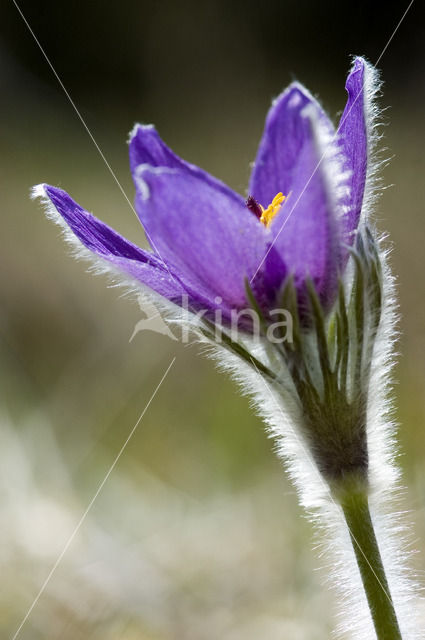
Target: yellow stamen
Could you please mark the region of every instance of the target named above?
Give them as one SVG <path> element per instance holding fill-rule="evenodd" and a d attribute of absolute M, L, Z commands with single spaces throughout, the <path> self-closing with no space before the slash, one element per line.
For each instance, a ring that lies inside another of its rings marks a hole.
<path fill-rule="evenodd" d="M 268 228 L 270 225 L 273 219 L 280 209 L 283 203 L 286 198 L 280 191 L 273 199 L 271 203 L 265 210 L 261 205 L 262 215 L 261 213 L 260 221 Z"/>

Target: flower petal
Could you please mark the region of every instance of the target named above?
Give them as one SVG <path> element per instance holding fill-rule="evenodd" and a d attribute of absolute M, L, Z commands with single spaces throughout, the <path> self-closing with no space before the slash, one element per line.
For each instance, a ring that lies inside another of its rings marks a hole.
<path fill-rule="evenodd" d="M 257 266 L 257 270 L 251 279 L 250 285 L 257 301 L 261 307 L 266 313 L 275 307 L 276 304 L 280 305 L 279 295 L 281 292 L 283 285 L 288 274 L 288 269 L 279 252 L 277 247 L 273 246 L 272 242 L 268 242 L 265 255 L 264 261 Z"/>
<path fill-rule="evenodd" d="M 179 169 L 201 179 L 209 184 L 214 188 L 226 194 L 229 198 L 234 200 L 239 203 L 243 204 L 243 198 L 222 182 L 205 171 L 195 165 L 188 163 L 178 156 L 164 143 L 153 125 L 146 125 L 136 124 L 130 135 L 129 147 L 130 167 L 133 175 L 139 165 L 149 165 L 153 167 L 165 167 Z"/>
<path fill-rule="evenodd" d="M 368 156 L 368 147 L 366 117 L 366 68 L 365 61 L 361 58 L 356 58 L 345 85 L 348 95 L 347 102 L 339 124 L 338 130 L 343 146 L 346 159 L 345 169 L 349 171 L 350 196 L 346 199 L 347 211 L 345 218 L 347 235 L 357 228 L 361 212 L 366 181 Z"/>
<path fill-rule="evenodd" d="M 273 221 L 270 228 L 274 238 L 272 246 L 279 252 L 290 273 L 294 273 L 297 289 L 302 292 L 306 276 L 312 279 L 323 302 L 327 303 L 333 298 L 337 282 L 341 251 L 339 218 L 342 214 L 342 196 L 345 192 L 343 181 L 342 162 L 333 143 L 333 130 L 322 117 L 322 112 L 314 103 L 310 103 L 299 115 L 298 130 L 303 142 L 293 171 L 290 195 Z"/>
<path fill-rule="evenodd" d="M 155 251 L 173 271 L 195 288 L 221 297 L 231 307 L 239 308 L 246 305 L 245 285 L 244 279 L 252 275 L 265 252 L 266 230 L 245 205 L 214 186 L 211 182 L 184 169 L 156 167 L 140 164 L 134 173 L 137 190 L 136 207 L 149 239 Z"/>
<path fill-rule="evenodd" d="M 115 231 L 78 205 L 64 190 L 47 185 L 40 185 L 34 189 L 34 195 L 48 199 L 48 205 L 54 207 L 48 213 L 57 220 L 57 213 L 61 217 L 59 221 L 63 225 L 63 221 L 81 244 L 94 254 L 105 260 L 132 278 L 140 281 L 161 295 L 173 300 L 179 300 L 186 291 L 179 281 L 154 254 L 144 251 L 124 238 Z"/>
<path fill-rule="evenodd" d="M 293 83 L 275 100 L 268 114 L 263 135 L 259 147 L 249 186 L 249 193 L 266 208 L 277 193 L 281 192 L 286 196 L 291 189 L 299 166 L 299 159 L 305 145 L 309 146 L 311 139 L 310 133 L 301 114 L 308 105 L 313 105 L 319 119 L 323 121 L 324 125 L 331 130 L 332 124 L 316 101 L 303 86 L 297 83 Z"/>

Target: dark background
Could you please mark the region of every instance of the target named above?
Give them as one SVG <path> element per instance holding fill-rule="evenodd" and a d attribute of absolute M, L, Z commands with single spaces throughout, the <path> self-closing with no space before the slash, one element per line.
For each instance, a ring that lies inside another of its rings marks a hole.
<path fill-rule="evenodd" d="M 196 350 L 147 331 L 128 342 L 142 311 L 70 258 L 57 231 L 28 197 L 30 186 L 45 181 L 65 188 L 80 203 L 135 242 L 145 243 L 142 229 L 12 2 L 4 1 L 0 15 L 0 185 L 2 208 L 0 295 L 0 391 L 2 400 L 1 493 L 3 531 L 0 535 L 5 587 L 0 595 L 0 630 L 12 636 L 174 355 L 176 362 L 21 633 L 21 639 L 86 638 L 233 640 L 256 638 L 327 639 L 333 626 L 331 595 L 321 586 L 320 562 L 311 550 L 312 530 L 258 420 L 230 382 Z M 135 121 L 154 123 L 173 150 L 244 192 L 270 100 L 295 78 L 306 85 L 335 119 L 345 103 L 344 81 L 353 53 L 377 61 L 409 3 L 296 1 L 122 2 L 19 2 L 20 8 L 131 201 L 133 190 L 127 164 L 126 138 Z M 423 3 L 416 0 L 378 64 L 382 73 L 386 155 L 393 158 L 383 175 L 386 188 L 376 212 L 379 228 L 390 232 L 402 314 L 396 396 L 406 493 L 403 508 L 412 510 L 418 549 L 425 549 L 424 322 L 424 167 L 425 32 Z M 423 551 L 414 562 L 424 570 Z"/>

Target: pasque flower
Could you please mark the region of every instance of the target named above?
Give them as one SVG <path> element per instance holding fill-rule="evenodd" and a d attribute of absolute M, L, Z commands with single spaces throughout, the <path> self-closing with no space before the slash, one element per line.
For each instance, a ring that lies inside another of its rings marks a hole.
<path fill-rule="evenodd" d="M 392 536 L 393 516 L 379 510 L 385 497 L 393 496 L 398 474 L 394 464 L 393 429 L 388 414 L 388 381 L 391 367 L 395 317 L 392 279 L 381 243 L 369 217 L 376 191 L 374 152 L 377 141 L 375 95 L 379 87 L 374 69 L 361 58 L 356 58 L 346 81 L 348 99 L 336 131 L 317 101 L 298 83 L 291 84 L 271 105 L 246 194 L 243 198 L 219 180 L 175 155 L 162 141 L 153 126 L 136 125 L 130 137 L 130 165 L 136 189 L 135 207 L 152 248 L 149 252 L 139 248 L 78 205 L 65 191 L 45 184 L 35 187 L 34 194 L 46 200 L 48 214 L 59 222 L 79 248 L 162 301 L 170 301 L 173 312 L 187 300 L 196 334 L 211 346 L 220 365 L 227 368 L 255 400 L 298 489 L 301 502 L 331 534 L 333 555 L 339 550 L 339 579 L 345 599 L 351 588 L 354 603 L 361 602 L 359 616 L 348 615 L 345 631 L 356 632 L 359 639 L 399 640 L 409 632 L 410 595 L 403 577 L 405 569 L 397 540 Z M 289 310 L 293 323 L 293 341 L 274 343 L 269 336 L 271 317 L 277 306 Z M 250 323 L 245 323 L 235 339 L 226 322 L 247 306 L 259 313 L 262 330 L 259 336 L 252 336 Z M 220 317 L 220 341 L 210 319 Z M 381 540 L 378 547 L 374 526 L 379 515 Z M 341 516 L 347 524 L 338 544 Z M 364 614 L 363 604 L 369 605 L 370 616 Z M 353 543 L 347 552 L 346 537 Z M 200 309 L 208 314 L 199 319 Z"/>
<path fill-rule="evenodd" d="M 143 251 L 82 208 L 63 190 L 47 185 L 39 185 L 37 192 L 46 196 L 82 245 L 120 271 L 173 302 L 179 303 L 185 293 L 192 308 L 221 309 L 224 317 L 228 317 L 232 309 L 244 309 L 248 304 L 246 288 L 247 280 L 263 309 L 276 306 L 285 280 L 289 274 L 293 275 L 296 288 L 302 294 L 307 276 L 312 280 L 322 302 L 328 305 L 335 295 L 337 282 L 347 254 L 345 245 L 350 242 L 360 220 L 367 170 L 367 129 L 365 121 L 365 85 L 366 63 L 358 57 L 346 81 L 348 98 L 337 133 L 325 112 L 307 90 L 298 83 L 291 84 L 274 102 L 269 112 L 252 173 L 246 198 L 199 168 L 181 159 L 168 148 L 151 125 L 136 125 L 132 132 L 129 145 L 131 170 L 136 188 L 135 208 L 152 247 L 152 252 Z"/>

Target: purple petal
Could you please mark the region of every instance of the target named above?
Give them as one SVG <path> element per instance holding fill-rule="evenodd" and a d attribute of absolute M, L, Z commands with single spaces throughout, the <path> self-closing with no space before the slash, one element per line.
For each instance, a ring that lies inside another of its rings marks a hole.
<path fill-rule="evenodd" d="M 251 280 L 250 285 L 257 301 L 265 313 L 279 304 L 279 294 L 285 281 L 288 271 L 287 267 L 280 254 L 277 247 L 273 246 L 272 242 L 269 242 L 266 250 L 264 262 L 257 264 L 257 271 Z"/>
<path fill-rule="evenodd" d="M 81 243 L 89 250 L 131 277 L 140 281 L 161 295 L 173 300 L 179 300 L 185 290 L 178 280 L 154 254 L 144 251 L 124 238 L 115 231 L 78 205 L 64 190 L 47 185 L 42 185 L 37 190 L 36 195 L 47 196 L 56 211 Z"/>
<path fill-rule="evenodd" d="M 293 173 L 290 194 L 272 223 L 270 229 L 274 237 L 273 248 L 277 250 L 286 264 L 289 272 L 294 274 L 297 287 L 301 292 L 307 275 L 312 279 L 323 302 L 327 303 L 334 295 L 340 260 L 340 243 L 338 217 L 341 210 L 335 197 L 341 190 L 341 175 L 334 175 L 339 165 L 329 159 L 331 148 L 330 138 L 332 131 L 315 104 L 311 103 L 299 116 L 298 131 L 303 141 Z"/>
<path fill-rule="evenodd" d="M 348 210 L 345 218 L 347 236 L 357 228 L 361 211 L 366 180 L 367 164 L 367 138 L 365 92 L 365 62 L 361 57 L 356 59 L 345 84 L 348 95 L 347 102 L 339 124 L 338 130 L 343 146 L 346 159 L 345 168 L 350 174 L 349 182 L 350 190 L 350 196 L 345 200 Z"/>
<path fill-rule="evenodd" d="M 165 167 L 182 170 L 206 182 L 214 188 L 226 194 L 229 198 L 234 200 L 238 203 L 243 203 L 243 198 L 218 179 L 196 166 L 185 161 L 178 156 L 164 143 L 153 125 L 142 125 L 138 124 L 134 128 L 130 135 L 129 150 L 130 166 L 133 176 L 138 166 L 147 164 L 153 167 Z"/>
<path fill-rule="evenodd" d="M 252 277 L 265 252 L 266 230 L 244 204 L 190 171 L 164 167 L 156 168 L 141 164 L 134 173 L 137 190 L 136 207 L 149 239 L 155 251 L 171 269 L 196 290 L 222 297 L 229 306 L 239 308 L 246 305 L 245 284 L 243 279 Z"/>
<path fill-rule="evenodd" d="M 274 102 L 268 114 L 263 135 L 259 147 L 249 186 L 249 193 L 266 208 L 277 193 L 281 192 L 286 196 L 293 187 L 293 183 L 299 168 L 300 158 L 305 145 L 310 146 L 310 133 L 301 114 L 308 105 L 313 105 L 319 119 L 321 119 L 328 129 L 332 130 L 332 125 L 326 115 L 313 97 L 299 83 L 294 83 L 287 88 Z"/>

